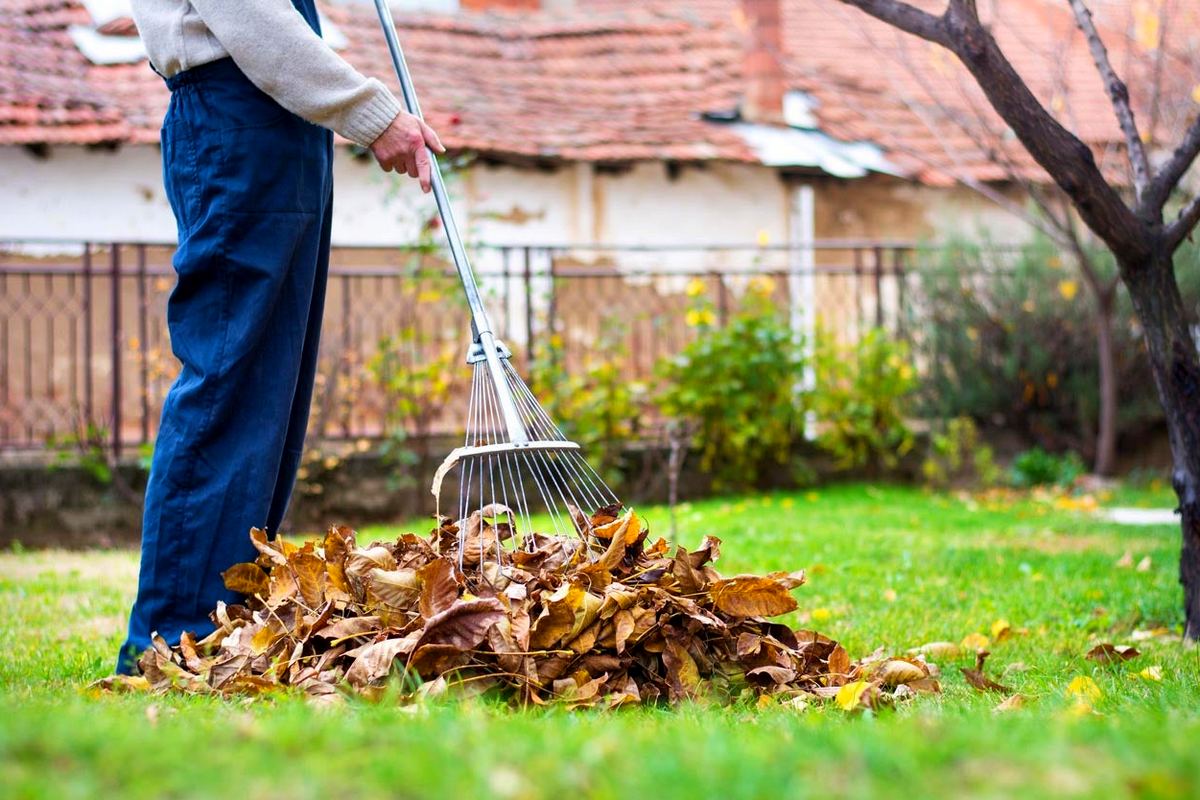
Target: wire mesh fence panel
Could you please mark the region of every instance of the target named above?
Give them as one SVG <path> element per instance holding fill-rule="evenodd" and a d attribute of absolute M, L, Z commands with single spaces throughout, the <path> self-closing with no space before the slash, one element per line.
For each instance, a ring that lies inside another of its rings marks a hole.
<path fill-rule="evenodd" d="M 527 376 L 548 359 L 567 376 L 588 370 L 590 361 L 620 350 L 628 380 L 652 381 L 662 360 L 680 352 L 706 326 L 725 324 L 739 313 L 748 292 L 765 293 L 803 336 L 819 325 L 847 339 L 879 324 L 897 332 L 912 324 L 909 297 L 911 247 L 905 243 L 819 242 L 807 247 L 480 247 L 474 252 L 482 291 L 493 309 L 494 332 L 514 349 L 514 362 Z M 67 242 L 0 242 L 0 451 L 38 451 L 65 438 L 88 439 L 120 453 L 153 441 L 166 394 L 180 367 L 169 346 L 167 301 L 175 282 L 169 245 Z M 326 291 L 319 369 L 309 434 L 322 439 L 374 439 L 397 433 L 413 436 L 459 432 L 471 374 L 464 360 L 471 331 L 456 277 L 442 253 L 425 248 L 340 247 L 334 248 Z"/>

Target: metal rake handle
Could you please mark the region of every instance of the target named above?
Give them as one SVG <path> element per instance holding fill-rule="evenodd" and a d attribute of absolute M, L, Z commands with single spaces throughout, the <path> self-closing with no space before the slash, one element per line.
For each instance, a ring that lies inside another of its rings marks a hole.
<path fill-rule="evenodd" d="M 530 439 L 519 414 L 499 357 L 494 334 L 454 217 L 442 177 L 436 153 L 427 148 L 430 163 L 432 192 L 436 201 L 441 221 L 447 237 L 452 257 L 470 309 L 474 338 L 482 348 L 494 384 L 511 441 L 516 444 L 525 444 Z M 375 4 L 394 69 L 400 84 L 403 101 L 409 113 L 422 119 L 421 112 L 415 89 L 397 35 L 394 21 L 387 0 L 375 0 Z"/>

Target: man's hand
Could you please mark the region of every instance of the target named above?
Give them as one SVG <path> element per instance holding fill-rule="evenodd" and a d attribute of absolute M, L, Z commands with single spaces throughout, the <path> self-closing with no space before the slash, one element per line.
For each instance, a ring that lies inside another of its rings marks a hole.
<path fill-rule="evenodd" d="M 427 193 L 431 190 L 430 161 L 426 146 L 438 153 L 444 153 L 445 149 L 437 135 L 425 122 L 413 115 L 402 110 L 383 133 L 370 145 L 370 149 L 384 171 L 406 172 L 409 176 L 418 179 L 423 192 Z"/>

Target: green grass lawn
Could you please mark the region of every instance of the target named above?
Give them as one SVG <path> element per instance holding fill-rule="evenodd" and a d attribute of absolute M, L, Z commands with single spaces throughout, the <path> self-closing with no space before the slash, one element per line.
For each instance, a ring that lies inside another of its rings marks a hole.
<path fill-rule="evenodd" d="M 827 705 L 806 710 L 691 707 L 604 712 L 514 711 L 482 701 L 435 704 L 415 712 L 357 702 L 337 710 L 316 710 L 293 698 L 251 703 L 182 697 L 89 696 L 82 688 L 108 671 L 134 588 L 136 565 L 133 552 L 0 554 L 0 795 L 7 797 L 346 797 L 677 798 L 1015 796 L 1194 797 L 1200 795 L 1200 651 L 1179 645 L 1178 529 L 1170 526 L 1122 527 L 1051 501 L 971 500 L 901 488 L 848 485 L 806 492 L 714 500 L 687 505 L 678 513 L 682 544 L 696 545 L 706 533 L 723 538 L 721 572 L 808 568 L 810 583 L 797 591 L 801 609 L 789 622 L 813 626 L 841 640 L 856 658 L 882 646 L 893 653 L 934 640 L 959 641 L 1004 619 L 1019 633 L 993 646 L 988 673 L 1030 699 L 1020 711 L 993 713 L 1002 696 L 976 693 L 958 673 L 968 658 L 942 663 L 944 694 L 917 698 L 877 715 L 851 715 Z M 1131 643 L 1136 632 L 1168 627 L 1173 635 L 1136 642 L 1143 655 L 1123 665 L 1098 665 L 1083 655 L 1096 642 Z M 1103 694 L 1081 715 L 1064 690 L 1075 676 L 1090 676 Z M 1169 505 L 1164 491 L 1121 490 L 1122 504 Z M 655 534 L 668 534 L 665 509 L 642 509 Z M 1161 681 L 1135 676 L 1149 667 L 1161 668 Z M 1116 566 L 1128 552 L 1132 566 Z"/>

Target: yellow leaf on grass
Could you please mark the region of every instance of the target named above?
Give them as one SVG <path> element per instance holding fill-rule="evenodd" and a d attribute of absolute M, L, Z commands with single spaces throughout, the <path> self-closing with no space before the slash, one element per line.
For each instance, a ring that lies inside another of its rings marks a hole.
<path fill-rule="evenodd" d="M 1083 700 L 1079 700 L 1067 710 L 1067 714 L 1071 716 L 1086 716 L 1095 713 L 1091 704 Z"/>
<path fill-rule="evenodd" d="M 884 686 L 893 687 L 928 678 L 928 671 L 915 663 L 899 659 L 890 659 L 881 666 L 877 673 L 877 678 Z"/>
<path fill-rule="evenodd" d="M 961 643 L 962 648 L 968 650 L 979 650 L 986 649 L 991 641 L 987 637 L 979 633 L 973 633 L 965 636 Z"/>
<path fill-rule="evenodd" d="M 991 635 L 993 640 L 998 643 L 1011 635 L 1012 631 L 1010 623 L 1004 619 L 998 619 L 991 625 Z"/>
<path fill-rule="evenodd" d="M 859 680 L 842 686 L 838 691 L 835 697 L 835 702 L 838 707 L 846 711 L 851 711 L 858 707 L 865 692 L 868 686 L 867 682 Z"/>
<path fill-rule="evenodd" d="M 1076 698 L 1085 703 L 1091 703 L 1100 699 L 1102 695 L 1102 691 L 1091 677 L 1081 675 L 1073 678 L 1066 688 L 1066 694 L 1068 698 Z"/>
<path fill-rule="evenodd" d="M 935 658 L 955 658 L 959 656 L 961 652 L 960 646 L 950 642 L 932 642 L 909 650 L 908 654 L 920 654 Z"/>
<path fill-rule="evenodd" d="M 1020 709 L 1025 705 L 1026 699 L 1024 696 L 1018 693 L 1010 696 L 998 704 L 993 708 L 993 712 L 1000 713 L 1005 713 Z"/>
<path fill-rule="evenodd" d="M 1162 670 L 1160 665 L 1152 665 L 1136 673 L 1136 677 L 1145 680 L 1156 682 L 1162 682 Z"/>
<path fill-rule="evenodd" d="M 811 617 L 814 622 L 823 622 L 827 621 L 831 618 L 832 614 L 829 609 L 823 607 L 815 609 L 811 612 Z"/>
<path fill-rule="evenodd" d="M 898 598 L 897 592 L 893 589 L 890 588 L 884 591 L 883 596 L 886 601 L 890 603 L 896 602 Z"/>

